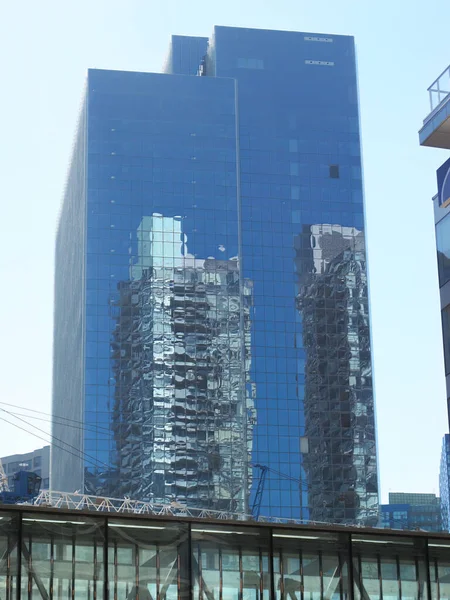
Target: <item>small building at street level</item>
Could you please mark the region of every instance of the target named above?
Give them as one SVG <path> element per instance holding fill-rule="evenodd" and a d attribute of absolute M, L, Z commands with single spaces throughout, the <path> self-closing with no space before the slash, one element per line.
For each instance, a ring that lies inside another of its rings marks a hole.
<path fill-rule="evenodd" d="M 14 485 L 14 474 L 23 469 L 36 473 L 42 480 L 42 488 L 49 489 L 50 465 L 50 446 L 47 445 L 27 453 L 9 455 L 0 458 L 1 463 L 8 481 L 8 486 L 12 489 Z"/>
<path fill-rule="evenodd" d="M 449 534 L 335 526 L 313 526 L 247 521 L 235 521 L 83 511 L 15 505 L 0 507 L 0 597 L 6 600 L 107 599 L 140 600 L 326 600 L 363 600 L 374 599 L 442 600 L 450 598 L 450 538 Z"/>

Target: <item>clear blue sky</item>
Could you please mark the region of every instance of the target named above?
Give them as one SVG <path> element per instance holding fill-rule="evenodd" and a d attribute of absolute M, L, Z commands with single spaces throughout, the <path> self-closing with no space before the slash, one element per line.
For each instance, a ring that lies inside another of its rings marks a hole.
<path fill-rule="evenodd" d="M 448 152 L 419 148 L 417 131 L 428 111 L 427 87 L 450 62 L 448 30 L 450 3 L 444 0 L 429 2 L 422 0 L 331 0 L 262 2 L 254 0 L 207 1 L 203 0 L 78 0 L 74 2 L 30 0 L 3 4 L 0 27 L 2 90 L 0 97 L 1 130 L 0 309 L 2 401 L 50 412 L 54 235 L 87 68 L 160 71 L 171 34 L 210 35 L 214 24 L 356 35 L 358 55 L 369 252 L 380 468 L 383 498 L 390 491 L 436 492 L 441 439 L 447 428 L 446 407 L 431 196 L 435 193 L 435 169 L 447 158 Z M 0 456 L 41 446 L 43 442 L 0 421 Z M 45 421 L 34 424 L 47 429 Z"/>

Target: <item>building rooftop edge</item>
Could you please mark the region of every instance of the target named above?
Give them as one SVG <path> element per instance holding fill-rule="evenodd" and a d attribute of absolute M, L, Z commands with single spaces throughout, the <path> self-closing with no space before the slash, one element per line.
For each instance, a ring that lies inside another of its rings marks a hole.
<path fill-rule="evenodd" d="M 129 513 L 101 512 L 86 510 L 75 510 L 43 506 L 23 505 L 0 505 L 0 512 L 23 512 L 46 515 L 63 516 L 77 516 L 90 517 L 94 519 L 103 519 L 107 517 L 111 519 L 127 520 L 131 519 L 149 521 L 159 521 L 216 525 L 228 526 L 272 528 L 290 530 L 324 532 L 371 535 L 375 537 L 392 537 L 403 538 L 407 536 L 412 537 L 432 537 L 446 540 L 450 543 L 450 533 L 412 530 L 398 530 L 394 529 L 348 526 L 333 524 L 326 525 L 278 523 L 273 521 L 231 520 L 194 517 L 189 516 L 157 515 Z"/>
<path fill-rule="evenodd" d="M 241 27 L 221 25 L 215 25 L 213 30 L 220 29 L 226 29 L 244 31 L 252 31 L 284 33 L 289 34 L 312 35 L 323 35 L 336 37 L 343 38 L 355 39 L 355 36 L 351 34 L 340 34 L 327 32 L 309 31 L 305 31 L 286 29 L 273 29 L 254 27 Z"/>

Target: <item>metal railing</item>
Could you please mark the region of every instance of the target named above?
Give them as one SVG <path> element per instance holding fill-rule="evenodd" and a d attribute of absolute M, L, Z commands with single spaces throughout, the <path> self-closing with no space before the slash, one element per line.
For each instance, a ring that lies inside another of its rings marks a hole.
<path fill-rule="evenodd" d="M 329 522 L 266 516 L 261 515 L 257 519 L 252 515 L 241 512 L 221 511 L 189 507 L 176 502 L 161 504 L 134 500 L 127 498 L 121 498 L 100 497 L 77 493 L 71 493 L 49 490 L 42 490 L 34 502 L 34 506 L 41 506 L 72 510 L 89 510 L 97 512 L 122 513 L 128 513 L 145 515 L 185 517 L 240 521 L 253 521 L 271 523 L 303 525 L 329 525 Z M 360 511 L 360 517 L 378 517 L 378 508 Z M 353 522 L 335 524 L 347 526 L 359 526 Z M 359 525 L 364 526 L 364 518 Z"/>
<path fill-rule="evenodd" d="M 427 120 L 434 114 L 444 101 L 448 99 L 450 95 L 450 64 L 441 74 L 431 85 L 428 89 L 429 96 L 430 102 L 430 114 L 428 115 Z"/>

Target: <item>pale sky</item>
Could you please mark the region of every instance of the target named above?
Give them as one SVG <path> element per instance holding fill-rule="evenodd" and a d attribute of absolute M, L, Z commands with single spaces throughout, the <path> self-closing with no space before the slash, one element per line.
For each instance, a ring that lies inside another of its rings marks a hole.
<path fill-rule="evenodd" d="M 417 131 L 429 110 L 427 88 L 449 63 L 448 26 L 450 15 L 449 0 L 315 0 L 311 3 L 300 0 L 229 0 L 218 2 L 202 0 L 41 0 L 3 3 L 0 19 L 1 113 L 0 145 L 1 203 L 0 236 L 0 353 L 2 401 L 50 413 L 51 402 L 54 236 L 86 73 L 88 67 L 160 72 L 171 34 L 209 36 L 214 25 L 238 26 L 355 35 L 358 53 L 369 258 L 380 469 L 383 500 L 389 491 L 437 492 L 441 437 L 447 430 L 446 401 L 431 196 L 436 193 L 435 169 L 450 155 L 447 151 L 419 148 Z M 0 411 L 0 456 L 41 447 L 45 442 L 4 422 L 3 417 L 29 430 L 29 426 Z M 38 427 L 49 430 L 47 421 L 32 421 Z"/>

